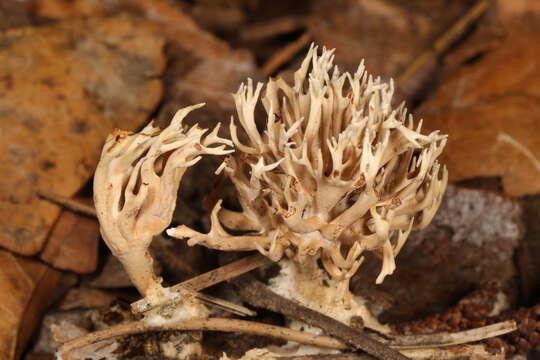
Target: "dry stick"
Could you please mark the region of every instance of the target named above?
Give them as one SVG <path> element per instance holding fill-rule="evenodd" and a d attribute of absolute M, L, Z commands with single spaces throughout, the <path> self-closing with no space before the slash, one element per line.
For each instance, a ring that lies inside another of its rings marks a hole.
<path fill-rule="evenodd" d="M 298 16 L 285 16 L 277 18 L 268 21 L 257 23 L 245 26 L 240 34 L 240 38 L 245 41 L 260 40 L 294 32 L 305 28 L 305 22 L 303 18 Z"/>
<path fill-rule="evenodd" d="M 194 292 L 194 297 L 201 302 L 208 305 L 220 308 L 221 309 L 240 316 L 256 316 L 257 314 L 256 312 L 241 305 L 236 304 L 222 299 L 201 293 Z"/>
<path fill-rule="evenodd" d="M 267 336 L 288 341 L 334 349 L 342 350 L 348 348 L 343 342 L 327 336 L 321 336 L 298 331 L 278 326 L 243 320 L 224 318 L 191 318 L 158 325 L 151 325 L 144 321 L 137 321 L 112 327 L 94 332 L 64 343 L 59 350 L 61 354 L 69 352 L 97 342 L 120 336 L 138 334 L 151 331 L 178 330 L 193 330 L 212 331 L 235 332 L 244 333 L 262 336 Z"/>
<path fill-rule="evenodd" d="M 332 336 L 340 339 L 355 349 L 359 349 L 382 360 L 402 360 L 409 359 L 397 351 L 371 338 L 361 331 L 350 327 L 343 323 L 318 312 L 300 305 L 277 294 L 272 291 L 259 281 L 248 275 L 245 275 L 240 278 L 233 280 L 243 300 L 253 306 L 263 308 L 280 313 L 290 318 L 302 321 L 310 325 L 318 327 L 322 329 Z"/>
<path fill-rule="evenodd" d="M 454 333 L 443 333 L 424 335 L 413 335 L 396 337 L 388 342 L 391 347 L 397 349 L 415 349 L 441 347 L 464 344 L 482 340 L 502 335 L 517 330 L 517 325 L 515 321 L 509 320 L 477 328 Z"/>
<path fill-rule="evenodd" d="M 480 17 L 490 6 L 493 0 L 479 0 L 473 7 L 452 26 L 440 37 L 435 41 L 431 48 L 423 52 L 397 79 L 397 84 L 403 84 L 422 67 L 444 51 L 460 36 L 464 33 L 465 29 Z"/>
<path fill-rule="evenodd" d="M 454 346 L 442 349 L 436 348 L 408 350 L 402 350 L 405 354 L 413 359 L 426 360 L 430 359 L 445 360 L 460 360 L 472 358 L 476 360 L 503 360 L 503 354 L 501 353 L 497 355 L 489 353 L 484 347 L 483 345 L 478 345 L 468 345 Z M 296 356 L 279 357 L 280 360 L 371 360 L 376 359 L 370 355 L 362 354 L 346 353 L 344 354 L 312 355 Z"/>
<path fill-rule="evenodd" d="M 279 357 L 280 360 L 371 360 L 375 359 L 373 356 L 365 354 L 346 353 L 342 354 L 335 354 L 313 355 L 289 356 L 283 357 Z"/>
<path fill-rule="evenodd" d="M 271 75 L 292 58 L 303 48 L 311 41 L 311 36 L 308 31 L 306 32 L 296 40 L 290 43 L 276 53 L 262 66 L 261 71 L 264 75 L 269 76 Z"/>
<path fill-rule="evenodd" d="M 169 288 L 170 291 L 175 292 L 179 292 L 183 290 L 199 291 L 221 282 L 234 278 L 259 267 L 272 262 L 272 261 L 258 253 L 257 254 L 251 255 L 218 268 L 185 281 Z M 134 314 L 145 312 L 150 310 L 158 306 L 174 301 L 174 299 L 164 299 L 160 302 L 153 304 L 148 303 L 146 299 L 141 299 L 131 304 L 131 309 Z"/>
<path fill-rule="evenodd" d="M 402 352 L 413 359 L 426 360 L 436 359 L 439 360 L 461 360 L 465 359 L 484 360 L 505 360 L 504 352 L 494 354 L 486 350 L 485 346 L 481 344 L 471 344 L 469 345 L 463 345 L 444 348 L 427 348 L 404 350 Z"/>
<path fill-rule="evenodd" d="M 90 205 L 78 200 L 71 198 L 61 196 L 48 192 L 41 191 L 37 194 L 41 197 L 47 200 L 51 201 L 68 209 L 75 212 L 79 213 L 96 218 L 97 214 L 94 206 Z"/>

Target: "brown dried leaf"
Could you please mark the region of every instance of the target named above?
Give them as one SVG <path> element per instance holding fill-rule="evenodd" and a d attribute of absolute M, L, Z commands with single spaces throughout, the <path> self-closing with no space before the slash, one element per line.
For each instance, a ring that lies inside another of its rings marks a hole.
<path fill-rule="evenodd" d="M 116 298 L 115 296 L 103 290 L 86 287 L 77 287 L 69 290 L 59 305 L 59 310 L 70 310 L 80 308 L 104 308 L 109 306 Z"/>
<path fill-rule="evenodd" d="M 30 9 L 31 11 L 31 2 L 26 0 L 4 0 L 0 2 L 0 30 L 6 30 L 6 29 L 29 25 L 31 22 Z"/>
<path fill-rule="evenodd" d="M 540 135 L 538 131 L 540 120 L 540 70 L 533 59 L 540 59 L 540 26 L 531 22 L 526 25 L 515 25 L 508 29 L 508 34 L 499 47 L 473 64 L 464 66 L 453 74 L 419 110 L 419 116 L 424 116 L 427 129 L 438 129 L 449 135 L 449 141 L 442 160 L 449 168 L 450 179 L 455 181 L 480 177 L 488 177 L 501 176 L 505 193 L 515 196 L 540 192 Z"/>
<path fill-rule="evenodd" d="M 113 127 L 133 129 L 144 123 L 159 101 L 162 91 L 161 81 L 157 78 L 164 68 L 163 39 L 136 21 L 114 19 L 68 22 L 53 26 L 12 30 L 0 35 L 0 171 L 5 175 L 0 178 L 0 245 L 20 254 L 33 255 L 41 249 L 50 227 L 59 214 L 59 208 L 47 201 L 38 199 L 36 193 L 39 189 L 70 197 L 86 183 L 98 160 L 101 143 Z"/>
<path fill-rule="evenodd" d="M 524 15 L 533 14 L 540 14 L 540 1 L 522 0 L 515 0 L 511 1 L 503 0 L 498 0 L 498 6 L 501 17 L 504 21 L 512 21 L 516 18 L 520 17 Z"/>
<path fill-rule="evenodd" d="M 28 342 L 40 319 L 41 312 L 51 304 L 62 293 L 59 289 L 62 285 L 62 273 L 42 263 L 16 256 L 4 250 L 0 250 L 0 296 L 0 353 L 3 359 L 9 360 L 18 359 Z"/>
<path fill-rule="evenodd" d="M 425 50 L 431 46 L 433 41 L 457 19 L 474 2 L 469 0 L 459 2 L 446 0 L 430 1 L 358 0 L 340 0 L 326 3 L 316 11 L 309 21 L 309 29 L 316 42 L 331 48 L 336 48 L 336 54 L 340 63 L 349 71 L 355 71 L 361 58 L 365 58 L 367 68 L 371 73 L 386 76 L 396 76 L 408 66 L 418 56 Z"/>
<path fill-rule="evenodd" d="M 57 268 L 65 270 L 70 270 L 82 274 L 95 272 L 97 264 L 97 258 L 99 235 L 99 224 L 97 220 L 86 216 L 79 215 L 68 210 L 63 210 L 53 229 L 45 247 L 40 256 L 42 260 Z"/>

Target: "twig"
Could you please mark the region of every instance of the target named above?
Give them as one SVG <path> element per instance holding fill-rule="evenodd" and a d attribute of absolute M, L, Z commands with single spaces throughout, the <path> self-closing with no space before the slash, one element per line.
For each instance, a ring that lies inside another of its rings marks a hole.
<path fill-rule="evenodd" d="M 201 293 L 194 293 L 194 297 L 201 302 L 208 305 L 213 306 L 237 315 L 242 316 L 256 316 L 257 314 L 256 312 L 241 305 L 236 304 L 222 299 Z"/>
<path fill-rule="evenodd" d="M 259 40 L 273 37 L 297 31 L 305 27 L 305 22 L 302 17 L 294 16 L 285 16 L 277 18 L 268 21 L 257 23 L 245 26 L 240 34 L 240 38 L 245 41 Z"/>
<path fill-rule="evenodd" d="M 401 350 L 403 354 L 408 356 L 412 359 L 419 360 L 461 360 L 465 359 L 486 360 L 503 360 L 505 357 L 504 351 L 494 354 L 487 351 L 483 345 L 465 345 L 448 347 L 443 349 L 435 348 L 429 348 Z M 346 354 L 311 355 L 278 357 L 279 360 L 374 360 L 372 356 L 365 354 L 345 353 Z"/>
<path fill-rule="evenodd" d="M 107 340 L 115 337 L 142 333 L 152 331 L 179 330 L 193 330 L 212 331 L 235 332 L 271 337 L 288 341 L 334 349 L 345 349 L 348 347 L 340 341 L 330 337 L 315 335 L 278 326 L 243 320 L 223 318 L 190 318 L 160 325 L 151 325 L 143 321 L 137 321 L 126 324 L 114 326 L 103 330 L 99 330 L 67 342 L 62 345 L 60 349 L 60 353 L 66 353 L 100 341 Z"/>
<path fill-rule="evenodd" d="M 283 357 L 279 357 L 279 360 L 371 360 L 375 359 L 373 356 L 365 354 L 345 353 L 340 354 L 335 354 L 313 355 L 289 356 Z"/>
<path fill-rule="evenodd" d="M 59 205 L 72 211 L 92 217 L 96 218 L 97 216 L 95 208 L 91 205 L 90 205 L 78 200 L 61 196 L 48 192 L 41 191 L 37 194 L 41 197 L 45 199 L 53 202 Z"/>
<path fill-rule="evenodd" d="M 460 36 L 464 33 L 465 29 L 480 17 L 490 6 L 493 0 L 479 0 L 472 8 L 453 25 L 441 36 L 434 42 L 431 48 L 423 52 L 411 65 L 407 67 L 405 71 L 401 73 L 397 80 L 397 84 L 403 84 L 421 68 L 439 55 L 444 51 L 449 48 L 452 43 Z"/>
<path fill-rule="evenodd" d="M 474 329 L 453 333 L 441 333 L 425 335 L 417 335 L 403 336 L 395 337 L 387 343 L 393 348 L 400 349 L 413 349 L 426 348 L 443 347 L 474 342 L 502 335 L 517 330 L 517 325 L 515 321 L 510 320 Z"/>
<path fill-rule="evenodd" d="M 277 294 L 272 291 L 259 281 L 248 275 L 245 275 L 240 278 L 235 279 L 233 282 L 237 288 L 243 300 L 253 306 L 267 309 L 320 328 L 329 334 L 342 340 L 355 349 L 359 349 L 382 360 L 404 360 L 408 358 L 378 341 L 371 338 L 361 331 L 350 327 L 345 324 L 318 312 L 300 305 Z"/>
<path fill-rule="evenodd" d="M 479 345 L 475 344 L 473 345 L 465 345 L 455 346 L 439 349 L 441 348 L 426 348 L 418 349 L 400 350 L 405 354 L 411 358 L 417 360 L 431 360 L 435 359 L 440 360 L 461 360 L 465 359 L 484 360 L 501 360 L 505 359 L 504 350 L 497 354 L 490 353 L 485 349 L 484 345 Z"/>
<path fill-rule="evenodd" d="M 179 292 L 184 289 L 194 291 L 199 291 L 223 281 L 225 281 L 241 275 L 271 262 L 272 261 L 260 254 L 254 254 L 208 272 L 168 288 L 171 292 Z M 153 304 L 148 303 L 146 299 L 141 299 L 131 304 L 131 309 L 134 314 L 142 313 L 150 310 L 158 306 L 166 304 L 168 300 L 164 299 L 160 302 Z"/>
<path fill-rule="evenodd" d="M 275 72 L 292 58 L 303 48 L 311 41 L 311 36 L 308 31 L 306 32 L 296 40 L 290 43 L 276 53 L 262 66 L 261 71 L 264 75 L 269 76 Z"/>

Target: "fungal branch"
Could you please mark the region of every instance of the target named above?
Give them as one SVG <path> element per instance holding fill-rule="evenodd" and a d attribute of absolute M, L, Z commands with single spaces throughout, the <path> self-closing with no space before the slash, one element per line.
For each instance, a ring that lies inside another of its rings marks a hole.
<path fill-rule="evenodd" d="M 217 137 L 219 124 L 213 131 L 206 135 L 207 130 L 196 125 L 188 129 L 183 126 L 182 121 L 192 110 L 202 107 L 204 103 L 180 109 L 176 114 L 168 127 L 161 129 L 152 122 L 138 133 L 116 130 L 107 138 L 94 178 L 94 200 L 102 236 L 115 257 L 119 259 L 139 292 L 152 304 L 167 295 L 167 290 L 163 288 L 153 269 L 153 261 L 148 249 L 154 236 L 160 234 L 170 224 L 176 204 L 178 188 L 186 169 L 199 161 L 204 154 L 223 155 L 233 151 L 225 148 L 233 142 Z"/>
<path fill-rule="evenodd" d="M 219 201 L 212 213 L 212 229 L 205 235 L 182 226 L 168 230 L 169 235 L 180 238 L 189 238 L 189 245 L 199 244 L 219 250 L 258 250 L 276 262 L 285 255 L 299 264 L 320 259 L 329 275 L 340 282 L 341 295 L 347 297 L 349 280 L 362 263 L 364 251 L 373 251 L 382 257 L 382 268 L 376 283 L 380 283 L 396 269 L 394 260 L 412 230 L 424 227 L 431 221 L 439 205 L 447 183 L 447 171 L 437 160 L 446 143 L 446 136 L 438 133 L 421 134 L 421 121 L 415 126 L 404 105 L 392 108 L 393 82 L 385 83 L 367 74 L 362 62 L 354 74 L 342 73 L 333 65 L 334 51 L 324 49 L 320 55 L 316 46 L 312 46 L 301 66 L 295 74 L 292 86 L 280 78 L 270 78 L 262 95 L 263 83 L 254 85 L 250 79 L 234 95 L 238 120 L 231 119 L 230 130 L 236 152 L 228 157 L 218 171 L 224 171 L 236 187 L 243 212 L 223 210 Z M 260 97 L 266 113 L 266 119 L 256 119 L 255 110 Z M 246 235 L 234 236 L 225 230 L 244 231 Z M 238 122 L 245 135 L 243 143 L 239 133 Z M 257 129 L 264 123 L 263 132 Z"/>

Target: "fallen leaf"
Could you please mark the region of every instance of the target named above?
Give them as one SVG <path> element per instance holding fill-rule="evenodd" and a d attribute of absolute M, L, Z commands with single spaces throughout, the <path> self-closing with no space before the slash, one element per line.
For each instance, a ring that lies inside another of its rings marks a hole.
<path fill-rule="evenodd" d="M 504 0 L 498 0 L 497 4 L 501 17 L 503 21 L 512 22 L 517 18 L 521 17 L 525 15 L 538 14 L 540 13 L 540 2 L 536 1 L 526 0 L 514 0 L 510 1 Z"/>
<path fill-rule="evenodd" d="M 64 210 L 55 224 L 44 249 L 40 256 L 42 260 L 57 268 L 64 270 L 69 270 L 82 274 L 91 273 L 95 271 L 97 264 L 99 233 L 99 224 L 97 220 L 86 216 L 76 214 L 68 210 Z"/>
<path fill-rule="evenodd" d="M 456 21 L 475 1 L 449 1 L 445 0 L 431 1 L 359 0 L 338 0 L 340 1 L 325 2 L 315 10 L 308 23 L 310 32 L 313 36 L 316 43 L 331 48 L 336 48 L 336 57 L 340 66 L 351 72 L 356 71 L 360 60 L 365 59 L 366 67 L 372 75 L 387 77 L 396 77 L 424 51 L 430 48 L 437 37 Z"/>
<path fill-rule="evenodd" d="M 0 297 L 0 352 L 2 359 L 11 360 L 19 359 L 39 322 L 41 312 L 49 306 L 63 293 L 63 273 L 42 263 L 14 255 L 4 250 L 0 250 Z"/>
<path fill-rule="evenodd" d="M 448 166 L 451 182 L 479 177 L 492 177 L 501 176 L 505 194 L 516 196 L 540 192 L 540 135 L 538 131 L 540 120 L 540 68 L 529 59 L 540 59 L 540 26 L 532 22 L 507 28 L 508 34 L 497 49 L 484 55 L 476 62 L 462 67 L 447 79 L 429 100 L 425 102 L 418 111 L 417 117 L 424 117 L 427 130 L 438 129 L 449 135 L 448 144 L 442 156 L 442 162 Z"/>
<path fill-rule="evenodd" d="M 68 310 L 84 308 L 104 308 L 109 306 L 116 298 L 115 296 L 105 291 L 82 286 L 80 287 L 71 288 L 64 297 L 58 306 L 59 310 Z"/>
<path fill-rule="evenodd" d="M 24 26 L 28 26 L 31 22 L 31 1 L 27 0 L 4 0 L 0 2 L 0 30 L 6 30 L 6 29 Z"/>
<path fill-rule="evenodd" d="M 102 143 L 112 127 L 135 129 L 144 123 L 161 98 L 162 86 L 158 77 L 163 70 L 165 61 L 163 52 L 164 40 L 141 24 L 124 18 L 113 18 L 105 20 L 94 20 L 67 22 L 52 26 L 11 30 L 0 35 L 0 171 L 5 175 L 0 180 L 0 245 L 20 254 L 33 255 L 41 249 L 51 226 L 59 214 L 59 207 L 37 197 L 39 189 L 70 197 L 86 183 L 98 160 Z"/>

